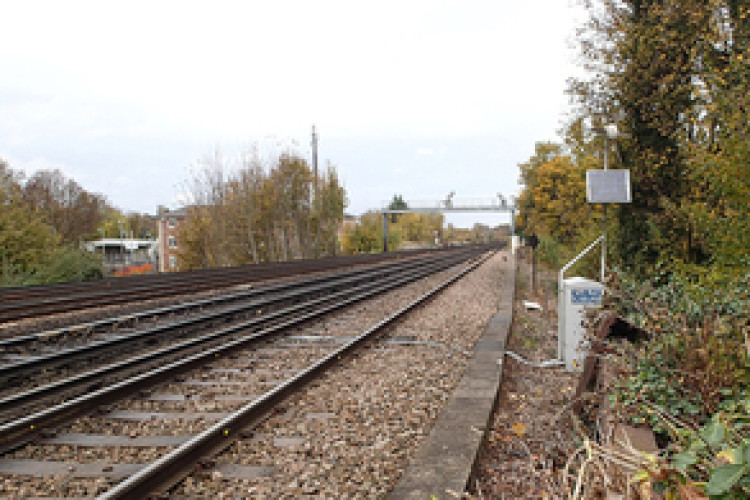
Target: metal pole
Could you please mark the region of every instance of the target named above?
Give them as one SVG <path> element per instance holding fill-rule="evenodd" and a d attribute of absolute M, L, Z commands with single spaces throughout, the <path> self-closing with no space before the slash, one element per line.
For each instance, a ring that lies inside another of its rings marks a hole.
<path fill-rule="evenodd" d="M 384 211 L 383 216 L 383 250 L 384 252 L 388 252 L 388 242 L 387 237 L 388 239 L 387 222 L 387 215 Z"/>
<path fill-rule="evenodd" d="M 602 203 L 602 210 L 603 215 L 602 222 L 602 234 L 601 257 L 601 271 L 600 273 L 601 277 L 600 282 L 605 283 L 606 254 L 607 250 L 606 227 L 607 221 L 607 207 L 606 203 Z M 608 171 L 608 135 L 605 131 L 604 141 L 605 139 L 604 158 L 604 170 Z"/>
<path fill-rule="evenodd" d="M 315 127 L 313 124 L 312 129 L 312 156 L 313 178 L 313 199 L 315 202 L 317 208 L 318 192 L 318 136 L 317 136 Z"/>
<path fill-rule="evenodd" d="M 319 246 L 321 225 L 321 214 L 318 190 L 318 136 L 316 132 L 315 125 L 312 125 L 312 158 L 313 176 L 312 180 L 313 184 L 313 198 L 312 203 L 313 211 L 316 216 L 316 221 L 314 230 L 313 253 L 314 258 L 320 258 L 320 250 Z"/>

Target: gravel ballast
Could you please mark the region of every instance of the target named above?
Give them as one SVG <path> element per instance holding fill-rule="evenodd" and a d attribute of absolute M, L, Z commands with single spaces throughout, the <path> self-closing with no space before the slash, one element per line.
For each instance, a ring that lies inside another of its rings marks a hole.
<path fill-rule="evenodd" d="M 430 431 L 433 423 L 465 370 L 471 349 L 497 307 L 500 286 L 513 286 L 502 282 L 503 268 L 511 263 L 500 253 L 387 331 L 379 341 L 341 363 L 340 369 L 330 372 L 312 387 L 286 404 L 284 413 L 270 419 L 256 429 L 252 437 L 239 441 L 216 459 L 217 463 L 237 463 L 272 467 L 274 474 L 250 479 L 226 477 L 219 472 L 189 478 L 174 493 L 190 497 L 215 496 L 219 498 L 296 498 L 303 496 L 325 498 L 381 498 L 393 488 L 418 448 Z M 282 441 L 293 445 L 279 445 L 278 437 L 298 439 Z M 327 418 L 311 418 L 323 414 Z"/>
<path fill-rule="evenodd" d="M 392 487 L 466 367 L 468 352 L 496 307 L 502 267 L 509 264 L 497 255 L 393 327 L 383 337 L 337 365 L 333 371 L 285 404 L 281 411 L 216 459 L 216 468 L 188 479 L 173 493 L 190 497 L 296 497 L 303 494 L 324 497 L 381 497 Z M 148 395 L 111 406 L 108 411 L 185 412 L 229 412 L 243 403 L 230 396 L 258 394 L 302 367 L 325 351 L 340 344 L 394 312 L 397 308 L 446 279 L 453 272 L 444 272 L 378 298 L 367 300 L 345 312 L 293 329 L 287 334 L 293 339 L 322 334 L 326 342 L 297 348 L 278 358 L 273 356 L 280 346 L 270 345 L 250 361 L 240 355 L 223 357 L 204 369 L 184 375 L 182 382 L 166 382 Z M 151 435 L 180 435 L 193 433 L 206 422 L 194 419 L 173 420 L 156 416 L 147 420 L 111 418 L 104 415 L 81 418 L 59 430 L 63 433 L 118 434 L 138 438 Z M 120 447 L 114 452 L 82 446 L 57 446 L 42 444 L 19 449 L 12 458 L 86 462 L 145 463 L 166 452 L 161 448 Z M 89 495 L 102 492 L 111 483 L 102 478 L 81 479 L 70 477 L 31 478 L 20 482 L 18 477 L 0 476 L 0 495 L 23 496 Z M 208 380 L 231 382 L 219 393 L 215 387 L 188 384 Z M 185 391 L 185 385 L 190 385 L 189 398 L 183 399 L 174 396 Z M 247 371 L 255 374 L 239 387 L 230 384 L 250 376 Z M 227 464 L 245 465 L 251 468 L 227 468 Z"/>

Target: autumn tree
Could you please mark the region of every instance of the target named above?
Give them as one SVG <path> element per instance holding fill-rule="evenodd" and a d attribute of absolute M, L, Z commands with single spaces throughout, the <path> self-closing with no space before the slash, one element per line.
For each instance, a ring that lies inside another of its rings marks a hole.
<path fill-rule="evenodd" d="M 256 156 L 245 155 L 242 159 L 242 166 L 239 172 L 229 180 L 227 197 L 230 201 L 229 210 L 230 232 L 232 255 L 232 261 L 237 264 L 259 263 L 268 259 L 264 242 L 263 217 L 263 204 L 264 184 L 266 180 L 263 167 Z"/>
<path fill-rule="evenodd" d="M 224 172 L 228 168 L 220 151 L 215 150 L 212 156 L 206 156 L 199 160 L 183 188 L 189 197 L 185 221 L 181 224 L 177 237 L 179 243 L 177 251 L 179 269 L 183 270 L 231 266 L 229 247 L 226 243 L 227 236 L 231 230 L 227 216 L 227 185 L 224 178 Z"/>
<path fill-rule="evenodd" d="M 392 199 L 388 205 L 388 210 L 407 210 L 408 206 L 407 202 L 403 199 L 402 195 L 398 194 L 394 194 Z M 392 223 L 396 223 L 399 219 L 399 214 L 391 214 L 390 218 Z"/>
<path fill-rule="evenodd" d="M 28 208 L 37 213 L 48 224 L 53 227 L 64 243 L 69 244 L 78 244 L 81 240 L 95 238 L 106 204 L 104 198 L 96 194 L 89 193 L 73 180 L 68 178 L 58 170 L 37 172 L 28 179 L 24 185 L 23 196 Z"/>
<path fill-rule="evenodd" d="M 589 156 L 573 156 L 564 152 L 563 146 L 551 143 L 537 143 L 535 155 L 526 163 L 520 164 L 522 191 L 517 201 L 519 212 L 517 218 L 517 227 L 522 234 L 548 235 L 563 245 L 569 246 L 574 249 L 584 243 L 588 243 L 600 220 L 598 205 L 592 206 L 586 202 L 585 170 L 596 168 L 596 159 Z"/>
<path fill-rule="evenodd" d="M 444 215 L 437 213 L 424 214 L 418 213 L 408 213 L 401 215 L 397 224 L 403 241 L 416 242 L 429 245 L 434 244 L 435 234 L 442 235 L 444 222 Z"/>
<path fill-rule="evenodd" d="M 361 216 L 357 224 L 352 228 L 345 232 L 343 245 L 345 252 L 350 254 L 361 253 L 373 253 L 382 251 L 383 247 L 383 228 L 382 224 L 383 216 L 382 212 L 369 211 Z M 401 232 L 397 225 L 393 225 L 388 232 L 388 245 L 390 249 L 397 249 L 401 242 Z"/>
<path fill-rule="evenodd" d="M 442 236 L 445 217 L 439 213 L 407 213 L 403 214 L 392 214 L 390 218 L 389 233 L 395 231 L 398 236 L 398 241 L 407 242 L 418 243 L 422 245 L 434 245 L 435 237 L 436 234 Z M 388 205 L 388 210 L 408 210 L 409 206 L 400 194 L 394 194 Z M 397 248 L 395 247 L 389 242 L 389 248 Z"/>
<path fill-rule="evenodd" d="M 318 193 L 319 199 L 315 207 L 315 216 L 320 228 L 320 235 L 318 243 L 318 255 L 335 256 L 340 245 L 338 238 L 339 229 L 344 220 L 344 209 L 347 204 L 345 191 L 339 181 L 337 172 L 334 166 L 329 163 L 326 171 L 320 182 Z"/>
<path fill-rule="evenodd" d="M 102 211 L 102 216 L 97 228 L 98 236 L 102 236 L 106 238 L 122 238 L 130 232 L 129 222 L 126 216 L 119 210 L 113 207 L 105 207 Z"/>
<path fill-rule="evenodd" d="M 275 202 L 271 216 L 277 236 L 276 240 L 278 251 L 284 261 L 294 258 L 310 257 L 310 232 L 312 172 L 304 159 L 286 154 L 280 157 L 276 166 L 271 170 L 268 181 Z"/>
<path fill-rule="evenodd" d="M 582 49 L 591 77 L 573 82 L 571 90 L 579 105 L 578 116 L 590 116 L 596 122 L 616 120 L 620 129 L 628 136 L 617 141 L 617 156 L 631 172 L 633 203 L 617 207 L 620 223 L 617 245 L 622 262 L 628 268 L 644 272 L 661 262 L 678 261 L 705 265 L 710 253 L 705 236 L 696 224 L 691 199 L 703 197 L 699 187 L 707 181 L 708 170 L 696 171 L 696 166 L 716 161 L 714 155 L 723 148 L 722 137 L 727 139 L 728 123 L 720 110 L 722 101 L 741 111 L 742 96 L 747 96 L 746 80 L 741 76 L 747 74 L 748 16 L 746 2 L 731 0 L 603 0 L 585 2 L 591 13 L 591 20 L 581 34 Z"/>
<path fill-rule="evenodd" d="M 402 195 L 398 194 L 394 194 L 393 199 L 389 202 L 388 209 L 391 210 L 407 210 L 408 206 L 407 202 L 403 199 Z"/>
<path fill-rule="evenodd" d="M 191 201 L 187 209 L 187 216 L 179 234 L 178 261 L 180 269 L 190 269 L 296 259 L 335 254 L 339 245 L 337 236 L 346 202 L 344 189 L 340 185 L 335 168 L 330 165 L 326 172 L 318 178 L 318 201 L 312 204 L 313 174 L 306 160 L 292 154 L 283 154 L 265 166 L 255 153 L 251 152 L 241 157 L 238 168 L 234 168 L 217 153 L 199 164 L 187 186 Z"/>
<path fill-rule="evenodd" d="M 750 246 L 750 123 L 748 119 L 750 106 L 750 7 L 743 2 L 726 2 L 723 9 L 715 11 L 721 24 L 713 24 L 711 49 L 702 75 L 700 92 L 702 107 L 690 117 L 689 126 L 683 132 L 681 141 L 689 170 L 687 180 L 690 187 L 689 196 L 679 206 L 681 217 L 689 221 L 694 239 L 690 246 L 697 246 L 710 257 L 712 264 L 720 271 L 734 276 L 750 267 L 747 251 Z"/>
<path fill-rule="evenodd" d="M 192 205 L 186 208 L 186 216 L 184 221 L 180 226 L 177 235 L 178 247 L 176 252 L 178 260 L 178 269 L 183 270 L 205 269 L 217 267 L 217 260 L 216 256 L 217 244 L 214 235 L 210 209 L 204 205 Z"/>
<path fill-rule="evenodd" d="M 676 451 L 684 450 L 682 440 L 714 416 L 714 422 L 741 419 L 747 414 L 738 403 L 746 400 L 750 368 L 747 331 L 750 230 L 750 65 L 750 5 L 744 0 L 602 0 L 585 2 L 592 15 L 581 40 L 591 78 L 573 82 L 571 90 L 578 99 L 575 121 L 590 120 L 594 126 L 615 120 L 626 136 L 617 140 L 613 153 L 621 165 L 631 171 L 633 203 L 617 207 L 616 248 L 625 271 L 614 274 L 608 286 L 614 312 L 648 333 L 649 339 L 630 349 L 625 343 L 626 356 L 610 356 L 615 389 L 610 395 L 615 417 L 627 423 L 649 423 L 663 441 Z M 648 466 L 659 474 L 648 476 L 668 497 L 688 492 L 704 499 L 718 481 L 728 497 L 746 498 L 746 475 L 726 480 L 726 467 L 712 457 L 689 468 L 675 467 L 676 462 Z M 573 143 L 587 142 L 586 135 L 579 126 L 571 136 Z M 669 433 L 664 427 L 663 415 L 669 415 Z"/>
<path fill-rule="evenodd" d="M 19 172 L 15 172 L 4 160 L 0 159 L 0 204 L 7 205 L 19 199 L 22 192 L 22 190 L 20 182 L 23 177 Z"/>
<path fill-rule="evenodd" d="M 126 223 L 134 238 L 145 239 L 152 239 L 157 237 L 157 226 L 155 218 L 147 214 L 134 212 L 125 214 Z"/>
<path fill-rule="evenodd" d="M 54 248 L 58 245 L 58 241 L 52 229 L 42 221 L 40 217 L 36 217 L 22 201 L 23 190 L 21 183 L 22 175 L 12 170 L 6 162 L 0 160 L 0 256 L 2 267 L 2 282 L 5 286 L 17 284 L 23 284 L 27 276 L 32 273 L 45 259 L 45 255 L 48 249 Z"/>
<path fill-rule="evenodd" d="M 9 167 L 7 163 L 0 161 L 0 264 L 2 268 L 0 279 L 0 286 L 16 286 L 80 280 L 102 277 L 101 257 L 73 247 L 63 241 L 63 237 L 57 229 L 47 222 L 44 207 L 31 206 L 22 184 L 23 176 Z"/>
<path fill-rule="evenodd" d="M 450 244 L 455 243 L 468 243 L 473 241 L 472 229 L 463 228 L 459 228 L 455 227 L 453 223 L 448 223 L 445 228 L 443 232 L 443 237 L 444 241 Z"/>
<path fill-rule="evenodd" d="M 23 204 L 13 203 L 0 206 L 0 257 L 2 265 L 2 285 L 7 286 L 30 284 L 32 278 L 49 260 L 47 256 L 59 246 L 59 238 L 55 235 L 52 227 L 46 224 Z"/>

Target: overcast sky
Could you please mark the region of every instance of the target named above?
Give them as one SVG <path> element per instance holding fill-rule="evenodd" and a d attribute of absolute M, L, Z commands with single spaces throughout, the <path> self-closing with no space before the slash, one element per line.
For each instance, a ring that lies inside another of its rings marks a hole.
<path fill-rule="evenodd" d="M 159 204 L 177 208 L 182 185 L 192 165 L 218 148 L 229 159 L 255 144 L 267 155 L 289 148 L 309 158 L 311 124 L 318 126 L 320 164 L 329 161 L 337 167 L 350 201 L 348 212 L 359 213 L 380 206 L 398 192 L 408 200 L 436 200 L 455 190 L 457 198 L 485 198 L 518 192 L 518 163 L 529 159 L 536 141 L 555 140 L 568 108 L 565 79 L 576 73 L 574 35 L 582 16 L 574 0 L 499 1 L 283 1 L 139 2 L 0 0 L 0 158 L 29 173 L 41 168 L 58 168 L 88 190 L 101 193 L 121 209 L 153 213 Z"/>

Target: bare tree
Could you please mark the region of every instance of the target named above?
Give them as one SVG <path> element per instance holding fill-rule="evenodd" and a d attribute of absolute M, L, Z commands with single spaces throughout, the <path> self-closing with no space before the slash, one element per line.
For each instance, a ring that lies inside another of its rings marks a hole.
<path fill-rule="evenodd" d="M 265 165 L 258 157 L 257 149 L 253 149 L 240 158 L 237 168 L 232 171 L 218 152 L 198 164 L 185 188 L 190 205 L 180 244 L 181 268 L 211 267 L 303 258 L 324 254 L 331 255 L 337 251 L 336 233 L 343 217 L 344 193 L 332 166 L 324 177 L 319 179 L 319 203 L 314 207 L 310 200 L 314 180 L 307 160 L 287 152 Z M 225 179 L 225 170 L 230 172 Z"/>

